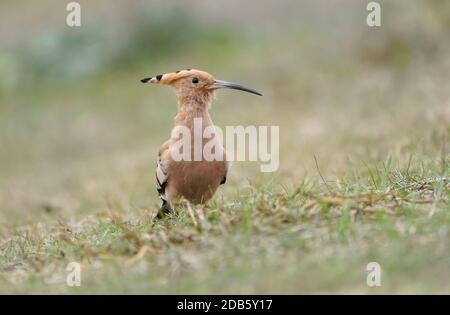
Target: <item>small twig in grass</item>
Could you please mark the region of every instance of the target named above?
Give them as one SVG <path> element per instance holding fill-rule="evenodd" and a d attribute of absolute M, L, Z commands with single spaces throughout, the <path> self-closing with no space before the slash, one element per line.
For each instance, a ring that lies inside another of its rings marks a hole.
<path fill-rule="evenodd" d="M 319 167 L 317 159 L 315 155 L 314 154 L 314 158 L 316 166 L 318 173 L 325 185 L 329 193 L 331 193 L 330 187 L 328 185 L 321 173 Z"/>
<path fill-rule="evenodd" d="M 130 258 L 129 258 L 125 261 L 130 264 L 133 264 L 138 261 L 142 259 L 145 255 L 151 248 L 149 246 L 145 245 L 139 249 L 138 253 Z"/>
<path fill-rule="evenodd" d="M 197 229 L 201 229 L 201 228 L 196 218 L 193 210 L 191 206 L 190 202 L 186 201 L 186 206 L 189 214 L 194 224 L 194 225 Z"/>
<path fill-rule="evenodd" d="M 308 210 L 317 204 L 317 201 L 315 200 L 311 200 L 313 201 L 310 201 L 302 207 L 306 210 Z"/>
<path fill-rule="evenodd" d="M 435 194 L 435 198 L 433 203 L 432 206 L 431 210 L 429 214 L 429 218 L 431 218 L 434 214 L 436 210 L 436 207 L 440 200 L 442 195 L 444 184 L 444 180 L 441 180 L 439 187 Z"/>

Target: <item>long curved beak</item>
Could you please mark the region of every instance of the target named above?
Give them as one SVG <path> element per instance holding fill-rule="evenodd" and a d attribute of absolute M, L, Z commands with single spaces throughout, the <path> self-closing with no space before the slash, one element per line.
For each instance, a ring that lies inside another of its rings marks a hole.
<path fill-rule="evenodd" d="M 214 83 L 213 83 L 208 86 L 212 89 L 218 89 L 223 88 L 239 90 L 254 94 L 261 96 L 262 96 L 262 94 L 255 90 L 251 88 L 246 87 L 242 85 L 226 81 L 219 80 L 215 80 Z"/>

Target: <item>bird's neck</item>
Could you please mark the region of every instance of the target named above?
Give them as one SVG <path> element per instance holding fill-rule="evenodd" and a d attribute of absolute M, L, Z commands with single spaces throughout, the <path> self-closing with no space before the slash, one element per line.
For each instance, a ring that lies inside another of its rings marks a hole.
<path fill-rule="evenodd" d="M 178 112 L 175 118 L 175 126 L 184 125 L 191 129 L 194 125 L 194 118 L 201 118 L 203 127 L 204 128 L 210 125 L 212 125 L 212 121 L 208 111 L 211 102 L 211 98 L 209 94 L 207 95 L 198 95 L 188 96 L 179 97 L 178 104 Z"/>

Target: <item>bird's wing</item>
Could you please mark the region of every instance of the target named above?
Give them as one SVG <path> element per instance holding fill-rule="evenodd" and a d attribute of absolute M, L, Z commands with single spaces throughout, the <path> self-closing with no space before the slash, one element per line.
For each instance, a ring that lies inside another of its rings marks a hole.
<path fill-rule="evenodd" d="M 225 172 L 224 176 L 221 182 L 220 181 L 220 185 L 222 185 L 226 183 L 227 177 L 227 172 Z"/>
<path fill-rule="evenodd" d="M 168 172 L 166 164 L 162 158 L 164 154 L 168 149 L 169 147 L 169 143 L 167 142 L 161 146 L 158 156 L 157 160 L 156 173 L 156 187 L 159 195 L 163 202 L 167 202 L 168 200 L 167 196 L 166 195 L 165 190 L 169 176 L 169 172 Z"/>
<path fill-rule="evenodd" d="M 221 182 L 220 181 L 220 185 L 221 185 L 225 184 L 227 179 L 227 175 L 229 171 L 229 170 L 231 167 L 231 162 L 227 162 L 225 170 L 225 173 L 223 178 Z"/>
<path fill-rule="evenodd" d="M 165 192 L 166 184 L 167 186 L 168 174 L 166 168 L 165 169 L 164 163 L 160 157 L 158 157 L 157 165 L 156 170 L 156 187 L 159 195 L 163 201 L 167 201 L 167 198 Z"/>

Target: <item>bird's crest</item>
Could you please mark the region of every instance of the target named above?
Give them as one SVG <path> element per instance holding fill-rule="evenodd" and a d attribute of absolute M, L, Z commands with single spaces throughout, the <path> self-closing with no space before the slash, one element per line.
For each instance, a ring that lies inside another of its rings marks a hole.
<path fill-rule="evenodd" d="M 159 84 L 165 84 L 167 85 L 185 77 L 192 76 L 196 76 L 203 79 L 210 81 L 214 81 L 214 77 L 208 73 L 204 71 L 193 69 L 186 69 L 182 70 L 179 70 L 175 72 L 160 74 L 156 76 L 152 77 L 148 77 L 141 80 L 142 83 L 147 83 L 147 82 Z"/>

